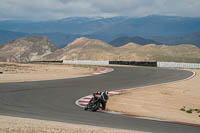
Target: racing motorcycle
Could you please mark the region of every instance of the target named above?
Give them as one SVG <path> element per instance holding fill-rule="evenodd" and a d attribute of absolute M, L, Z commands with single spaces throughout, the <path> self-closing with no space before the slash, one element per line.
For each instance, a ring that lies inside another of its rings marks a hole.
<path fill-rule="evenodd" d="M 93 111 L 93 112 L 97 111 L 100 107 L 101 99 L 102 98 L 101 95 L 97 94 L 93 94 L 93 97 L 92 98 L 84 109 L 87 110 Z"/>

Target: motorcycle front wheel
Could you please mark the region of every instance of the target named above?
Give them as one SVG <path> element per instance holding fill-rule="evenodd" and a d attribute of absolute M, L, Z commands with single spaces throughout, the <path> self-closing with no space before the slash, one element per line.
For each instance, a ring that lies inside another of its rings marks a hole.
<path fill-rule="evenodd" d="M 100 103 L 97 103 L 92 106 L 92 111 L 94 112 L 98 110 L 100 106 Z"/>

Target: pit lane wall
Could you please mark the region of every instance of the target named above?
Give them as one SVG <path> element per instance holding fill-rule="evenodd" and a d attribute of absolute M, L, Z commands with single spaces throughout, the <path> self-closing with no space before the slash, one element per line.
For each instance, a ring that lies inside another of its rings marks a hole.
<path fill-rule="evenodd" d="M 187 68 L 200 69 L 200 64 L 194 63 L 184 63 L 170 62 L 157 62 L 157 67 L 161 67 L 174 68 Z"/>

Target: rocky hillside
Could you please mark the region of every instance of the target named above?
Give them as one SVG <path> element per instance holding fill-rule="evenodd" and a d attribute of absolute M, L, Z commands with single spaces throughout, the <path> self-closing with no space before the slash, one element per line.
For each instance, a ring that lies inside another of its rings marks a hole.
<path fill-rule="evenodd" d="M 57 60 L 71 59 L 76 60 L 88 60 L 86 59 L 95 60 L 112 60 L 116 58 L 117 52 L 116 48 L 102 41 L 93 39 L 90 39 L 83 37 L 77 39 L 63 48 L 58 50 L 55 52 L 51 54 L 46 56 L 44 59 L 47 60 L 52 60 L 50 59 Z"/>
<path fill-rule="evenodd" d="M 57 47 L 48 40 L 48 38 L 44 37 L 29 37 L 25 38 L 22 38 L 18 39 L 0 47 L 0 61 L 15 62 L 26 62 L 35 60 L 39 60 L 44 56 L 49 54 L 57 50 Z"/>
<path fill-rule="evenodd" d="M 174 46 L 160 45 L 153 44 L 141 45 L 134 43 L 129 43 L 123 46 L 119 47 L 114 47 L 102 41 L 93 39 L 83 38 L 79 38 L 62 49 L 60 49 L 44 57 L 43 59 L 48 60 L 62 60 L 66 59 L 79 60 L 122 60 L 143 61 L 167 61 L 188 62 L 200 62 L 200 48 L 197 47 L 193 45 L 185 45 L 187 44 Z"/>

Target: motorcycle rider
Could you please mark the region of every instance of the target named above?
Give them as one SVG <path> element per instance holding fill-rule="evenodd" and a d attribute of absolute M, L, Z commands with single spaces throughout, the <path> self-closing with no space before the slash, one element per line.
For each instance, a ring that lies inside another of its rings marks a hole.
<path fill-rule="evenodd" d="M 101 108 L 104 110 L 105 110 L 107 102 L 108 98 L 109 99 L 108 95 L 108 91 L 104 91 L 102 92 L 96 92 L 95 94 L 101 95 L 101 101 L 100 102 L 102 106 Z"/>

